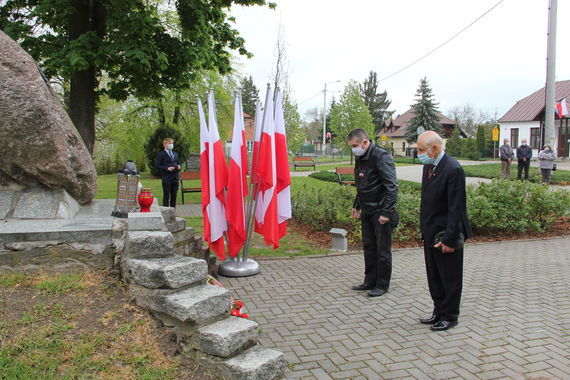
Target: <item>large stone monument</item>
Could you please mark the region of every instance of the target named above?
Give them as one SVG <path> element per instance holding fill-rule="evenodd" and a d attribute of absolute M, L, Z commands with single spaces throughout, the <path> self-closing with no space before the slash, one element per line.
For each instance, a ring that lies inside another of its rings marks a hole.
<path fill-rule="evenodd" d="M 0 30 L 0 218 L 34 219 L 43 218 L 72 218 L 79 209 L 78 204 L 88 204 L 92 201 L 96 191 L 96 173 L 91 156 L 57 96 L 39 70 L 34 60 L 15 42 Z"/>

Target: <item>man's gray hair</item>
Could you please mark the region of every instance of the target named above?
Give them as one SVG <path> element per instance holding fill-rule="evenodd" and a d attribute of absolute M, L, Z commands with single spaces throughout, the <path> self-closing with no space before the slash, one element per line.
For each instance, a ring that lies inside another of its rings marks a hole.
<path fill-rule="evenodd" d="M 355 139 L 358 141 L 360 141 L 364 139 L 368 139 L 369 141 L 369 137 L 366 131 L 362 129 L 358 128 L 351 131 L 350 131 L 347 137 L 347 141 L 350 141 Z"/>

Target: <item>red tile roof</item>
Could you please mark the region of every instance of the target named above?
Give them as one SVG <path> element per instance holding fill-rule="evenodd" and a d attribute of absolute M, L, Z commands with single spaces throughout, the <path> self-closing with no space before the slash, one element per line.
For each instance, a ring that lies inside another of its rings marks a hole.
<path fill-rule="evenodd" d="M 530 95 L 520 100 L 503 116 L 499 120 L 499 122 L 532 121 L 541 119 L 540 118 L 545 109 L 545 86 Z M 570 109 L 568 101 L 570 97 L 570 80 L 558 81 L 555 86 L 555 100 L 558 101 L 566 97 Z"/>
<path fill-rule="evenodd" d="M 395 119 L 385 121 L 384 126 L 378 135 L 386 134 L 386 136 L 391 137 L 404 137 L 405 135 L 408 122 L 413 118 L 415 114 L 412 107 L 410 109 Z M 441 124 L 444 125 L 454 126 L 456 123 L 444 115 L 438 112 L 440 119 Z"/>

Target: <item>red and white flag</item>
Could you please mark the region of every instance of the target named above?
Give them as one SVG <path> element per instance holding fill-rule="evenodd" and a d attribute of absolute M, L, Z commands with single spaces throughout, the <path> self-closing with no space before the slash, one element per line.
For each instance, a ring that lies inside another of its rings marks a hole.
<path fill-rule="evenodd" d="M 226 212 L 228 223 L 228 252 L 231 257 L 236 257 L 246 240 L 245 203 L 244 199 L 248 194 L 247 183 L 248 162 L 247 157 L 243 112 L 240 97 L 236 94 L 235 100 L 233 133 L 232 140 L 226 202 Z"/>
<path fill-rule="evenodd" d="M 224 234 L 227 230 L 227 223 L 225 209 L 225 196 L 224 191 L 227 185 L 228 175 L 228 171 L 225 157 L 217 126 L 215 104 L 213 91 L 211 91 L 208 97 L 208 108 L 209 112 L 208 119 L 208 158 L 209 202 L 206 207 L 208 217 L 210 225 L 210 231 L 209 240 L 205 238 L 211 248 L 216 254 L 220 260 L 225 260 L 225 251 Z"/>
<path fill-rule="evenodd" d="M 557 113 L 559 118 L 562 118 L 568 116 L 567 98 L 565 98 L 556 103 L 555 101 L 555 105 Z"/>
<path fill-rule="evenodd" d="M 256 222 L 255 231 L 263 235 L 266 245 L 273 245 L 274 250 L 279 247 L 278 215 L 277 210 L 277 193 L 276 189 L 277 181 L 276 169 L 275 148 L 274 119 L 273 105 L 270 88 L 268 88 L 263 116 L 263 129 L 259 149 L 259 157 L 257 161 L 256 170 L 257 177 L 259 182 L 256 186 L 257 190 L 257 202 L 255 214 Z"/>
<path fill-rule="evenodd" d="M 210 202 L 210 193 L 209 188 L 210 184 L 209 177 L 209 148 L 208 137 L 209 133 L 206 121 L 202 104 L 199 98 L 197 99 L 200 127 L 200 164 L 201 184 L 202 190 L 201 194 L 202 200 L 202 209 L 204 229 L 204 241 L 211 242 L 211 233 L 210 222 L 208 214 L 208 206 Z"/>
<path fill-rule="evenodd" d="M 255 199 L 261 195 L 258 188 L 259 184 L 257 165 L 259 161 L 259 149 L 261 140 L 263 125 L 263 115 L 260 101 L 258 99 L 256 106 L 256 113 L 254 131 L 254 142 L 252 156 L 252 167 L 250 175 L 250 180 L 254 185 L 254 193 L 252 198 Z M 254 211 L 254 229 L 256 232 L 261 230 L 261 226 L 263 222 L 262 208 L 259 205 Z M 262 201 L 258 201 L 260 204 Z"/>
<path fill-rule="evenodd" d="M 280 240 L 287 232 L 286 225 L 286 221 L 292 217 L 290 188 L 291 182 L 288 158 L 288 154 L 285 125 L 281 90 L 277 90 L 275 101 L 275 152 L 277 185 L 276 187 L 278 203 L 278 213 L 279 235 Z"/>

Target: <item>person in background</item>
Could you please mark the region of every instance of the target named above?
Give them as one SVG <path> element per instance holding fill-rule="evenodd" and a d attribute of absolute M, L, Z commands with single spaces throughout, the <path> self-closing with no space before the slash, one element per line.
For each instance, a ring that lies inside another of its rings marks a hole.
<path fill-rule="evenodd" d="M 467 215 L 465 174 L 459 162 L 444 152 L 442 138 L 433 131 L 428 131 L 420 135 L 417 143 L 418 153 L 418 158 L 424 166 L 423 170 L 420 215 L 420 229 L 424 246 L 424 253 L 429 290 L 434 306 L 431 316 L 420 319 L 420 323 L 429 324 L 432 331 L 441 331 L 446 330 L 458 324 L 463 278 L 464 241 L 473 235 Z"/>
<path fill-rule="evenodd" d="M 543 150 L 539 152 L 538 159 L 542 177 L 541 182 L 545 183 L 550 184 L 551 180 L 551 176 L 554 165 L 555 155 L 550 146 L 549 145 L 545 145 Z"/>
<path fill-rule="evenodd" d="M 398 186 L 394 161 L 389 152 L 373 143 L 364 129 L 354 129 L 347 136 L 348 144 L 356 157 L 354 170 L 357 193 L 352 210 L 353 217 L 361 219 L 362 237 L 365 269 L 363 282 L 352 287 L 353 290 L 368 290 L 367 294 L 371 297 L 381 296 L 387 292 L 390 284 L 392 269 L 392 230 L 398 226 L 399 216 L 396 209 Z"/>
<path fill-rule="evenodd" d="M 527 140 L 523 139 L 520 146 L 517 149 L 516 153 L 518 161 L 518 169 L 517 180 L 521 180 L 521 176 L 523 169 L 525 173 L 524 180 L 528 180 L 528 176 L 530 164 L 530 161 L 532 157 L 532 149 L 527 144 Z"/>
<path fill-rule="evenodd" d="M 509 139 L 504 139 L 504 144 L 500 146 L 499 151 L 501 163 L 502 171 L 502 179 L 510 180 L 510 173 L 512 161 L 514 157 L 514 153 L 512 148 L 509 143 L 510 143 Z"/>
<path fill-rule="evenodd" d="M 181 168 L 181 163 L 178 154 L 174 150 L 173 139 L 169 138 L 165 138 L 163 141 L 164 150 L 160 151 L 157 156 L 155 164 L 158 169 L 160 170 L 162 179 L 163 195 L 163 206 L 168 207 L 176 207 L 176 201 L 179 184 L 179 172 Z"/>

